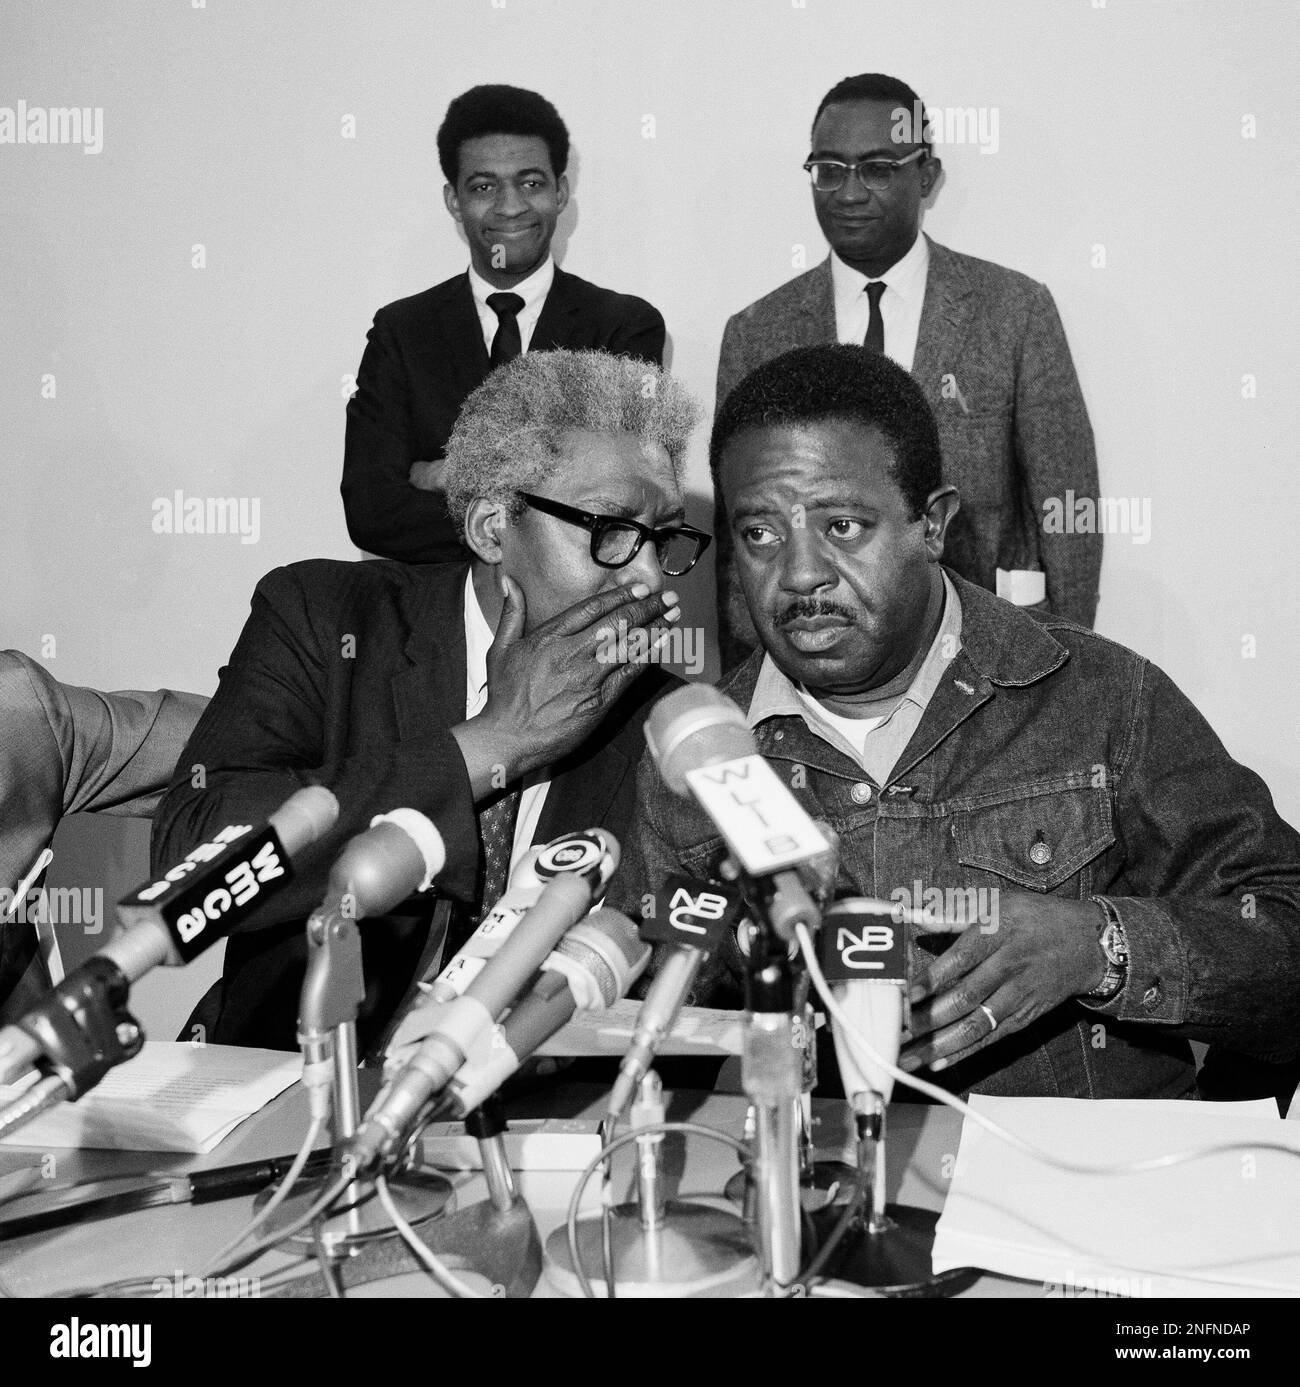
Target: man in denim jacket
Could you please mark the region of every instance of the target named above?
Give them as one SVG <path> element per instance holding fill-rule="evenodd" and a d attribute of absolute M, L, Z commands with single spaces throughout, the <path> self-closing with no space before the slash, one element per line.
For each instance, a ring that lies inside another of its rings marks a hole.
<path fill-rule="evenodd" d="M 1163 673 L 1134 653 L 1062 618 L 1029 615 L 942 568 L 945 533 L 960 501 L 942 482 L 935 421 L 918 387 L 896 364 L 856 346 L 799 348 L 757 369 L 732 392 L 714 423 L 710 465 L 726 506 L 743 593 L 763 645 L 720 686 L 746 713 L 759 747 L 807 809 L 840 834 L 842 854 L 834 894 L 892 899 L 920 908 L 960 900 L 969 927 L 914 958 L 911 1021 L 901 1063 L 958 1091 L 1103 1098 L 1187 1096 L 1196 1090 L 1190 1038 L 1270 1061 L 1290 1059 L 1300 1044 L 1300 836 L 1278 817 L 1264 783 L 1233 760 L 1197 710 Z M 714 874 L 725 850 L 711 822 L 693 805 L 670 795 L 648 757 L 640 767 L 643 820 L 611 900 L 633 911 L 670 871 Z M 741 963 L 732 943 L 706 964 L 692 1001 L 736 1005 Z"/>

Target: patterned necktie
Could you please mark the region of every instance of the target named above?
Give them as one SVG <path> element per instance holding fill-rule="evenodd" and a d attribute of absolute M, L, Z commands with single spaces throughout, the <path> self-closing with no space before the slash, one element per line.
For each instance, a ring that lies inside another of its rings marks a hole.
<path fill-rule="evenodd" d="M 498 317 L 498 327 L 491 346 L 490 365 L 494 368 L 522 354 L 522 342 L 517 316 L 524 306 L 524 299 L 517 294 L 501 292 L 488 295 L 486 301 Z"/>
<path fill-rule="evenodd" d="M 869 299 L 870 307 L 869 321 L 863 345 L 882 354 L 884 354 L 884 326 L 880 308 L 880 300 L 886 288 L 886 284 L 882 281 L 868 282 L 864 289 Z"/>
<path fill-rule="evenodd" d="M 508 884 L 517 814 L 520 798 L 520 785 L 516 783 L 501 792 L 498 797 L 479 811 L 478 820 L 482 851 L 482 868 L 476 906 L 454 903 L 447 925 L 446 937 L 438 967 L 445 967 L 503 895 Z M 433 967 L 426 972 L 426 980 L 430 980 L 438 970 Z"/>
<path fill-rule="evenodd" d="M 520 787 L 517 782 L 502 791 L 499 796 L 479 812 L 479 822 L 483 853 L 483 872 L 478 910 L 473 914 L 471 930 L 478 925 L 505 892 L 509 877 L 517 815 L 520 799 Z"/>

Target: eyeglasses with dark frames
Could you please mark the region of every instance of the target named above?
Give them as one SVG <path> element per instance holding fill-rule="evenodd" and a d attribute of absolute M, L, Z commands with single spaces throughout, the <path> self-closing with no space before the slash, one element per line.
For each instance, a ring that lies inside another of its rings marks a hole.
<path fill-rule="evenodd" d="M 868 159 L 853 163 L 826 159 L 810 159 L 801 166 L 810 174 L 814 190 L 820 192 L 835 192 L 842 188 L 851 173 L 856 173 L 858 180 L 867 191 L 884 192 L 890 187 L 897 170 L 914 161 L 927 157 L 928 151 L 922 147 L 899 159 Z"/>
<path fill-rule="evenodd" d="M 712 535 L 688 525 L 653 528 L 629 518 L 596 514 L 535 494 L 517 491 L 516 496 L 531 508 L 572 524 L 587 528 L 591 533 L 591 557 L 601 568 L 618 569 L 633 561 L 647 539 L 654 544 L 661 571 L 668 576 L 680 576 L 690 571 L 711 542 Z"/>

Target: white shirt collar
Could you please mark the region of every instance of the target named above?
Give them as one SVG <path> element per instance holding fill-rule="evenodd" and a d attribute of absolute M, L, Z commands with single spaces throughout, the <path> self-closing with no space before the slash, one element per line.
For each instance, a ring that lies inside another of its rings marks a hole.
<path fill-rule="evenodd" d="M 463 602 L 466 652 L 466 704 L 467 716 L 474 716 L 486 704 L 487 690 L 487 654 L 494 638 L 494 632 L 486 620 L 473 585 L 473 566 L 466 576 Z"/>
<path fill-rule="evenodd" d="M 919 233 L 908 252 L 877 278 L 885 283 L 891 292 L 896 292 L 906 299 L 924 296 L 929 259 L 928 242 L 923 234 Z M 837 317 L 860 298 L 869 279 L 866 275 L 848 265 L 832 249 L 830 258 L 833 288 Z"/>
<path fill-rule="evenodd" d="M 471 264 L 468 273 L 472 295 L 477 303 L 486 307 L 488 295 L 500 292 L 516 293 L 525 303 L 520 313 L 526 314 L 544 300 L 552 285 L 555 272 L 555 262 L 549 253 L 544 261 L 534 272 L 507 291 L 499 290 L 479 275 Z"/>

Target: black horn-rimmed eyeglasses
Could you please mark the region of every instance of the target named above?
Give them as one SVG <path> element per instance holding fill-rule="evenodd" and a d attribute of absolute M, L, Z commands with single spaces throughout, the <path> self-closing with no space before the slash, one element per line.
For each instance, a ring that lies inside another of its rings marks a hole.
<path fill-rule="evenodd" d="M 668 576 L 680 576 L 690 571 L 709 545 L 713 536 L 687 524 L 654 528 L 628 518 L 596 514 L 535 494 L 517 491 L 515 495 L 533 509 L 587 529 L 591 532 L 591 557 L 597 565 L 611 569 L 621 568 L 633 560 L 647 540 L 653 541 L 661 571 Z"/>

